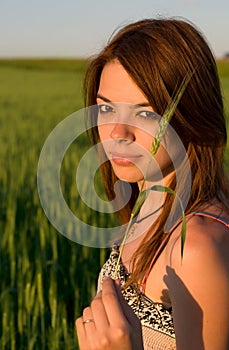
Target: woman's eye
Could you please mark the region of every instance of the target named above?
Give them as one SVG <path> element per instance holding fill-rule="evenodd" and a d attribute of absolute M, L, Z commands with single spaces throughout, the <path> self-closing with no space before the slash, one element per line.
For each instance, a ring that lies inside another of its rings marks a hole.
<path fill-rule="evenodd" d="M 154 119 L 158 116 L 157 115 L 155 112 L 147 110 L 144 110 L 139 112 L 138 111 L 137 116 L 142 117 L 148 119 Z"/>
<path fill-rule="evenodd" d="M 110 113 L 114 111 L 112 107 L 108 105 L 102 104 L 100 105 L 98 105 L 99 113 L 102 114 Z"/>

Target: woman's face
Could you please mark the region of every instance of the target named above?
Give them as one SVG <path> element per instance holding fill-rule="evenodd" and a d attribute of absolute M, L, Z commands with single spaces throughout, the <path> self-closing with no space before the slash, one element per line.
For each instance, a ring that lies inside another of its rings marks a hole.
<path fill-rule="evenodd" d="M 157 181 L 169 175 L 173 170 L 172 162 L 165 149 L 161 144 L 153 160 L 150 153 L 152 144 L 158 125 L 160 118 L 153 110 L 145 96 L 118 61 L 118 59 L 106 64 L 102 72 L 97 98 L 97 102 L 99 111 L 98 116 L 98 132 L 106 154 L 111 163 L 116 176 L 120 179 L 130 182 L 137 182 L 140 184 L 147 172 L 147 179 L 151 181 Z M 151 166 L 148 165 L 151 160 Z"/>

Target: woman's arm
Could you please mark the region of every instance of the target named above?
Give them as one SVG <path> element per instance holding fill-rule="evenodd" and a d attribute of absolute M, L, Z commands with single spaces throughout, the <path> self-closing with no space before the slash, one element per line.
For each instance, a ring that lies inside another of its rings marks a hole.
<path fill-rule="evenodd" d="M 171 264 L 167 268 L 167 273 L 164 278 L 169 290 L 174 315 L 174 321 L 177 344 L 177 350 L 199 350 L 203 349 L 210 350 L 229 350 L 229 231 L 221 224 L 211 221 L 206 225 L 200 220 L 196 223 L 188 225 L 183 259 L 181 262 L 180 253 L 180 239 L 175 240 L 171 256 Z"/>
<path fill-rule="evenodd" d="M 102 289 L 93 300 L 90 307 L 85 308 L 81 317 L 76 320 L 76 326 L 79 344 L 81 350 L 115 350 L 119 349 L 126 350 L 143 350 L 141 327 L 140 321 L 122 296 L 121 289 L 119 282 L 108 278 L 103 281 Z M 86 320 L 93 320 L 86 323 L 82 322 Z"/>

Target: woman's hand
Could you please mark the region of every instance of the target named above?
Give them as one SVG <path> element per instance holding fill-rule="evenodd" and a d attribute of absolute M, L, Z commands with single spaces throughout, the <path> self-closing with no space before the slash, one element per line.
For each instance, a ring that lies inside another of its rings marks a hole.
<path fill-rule="evenodd" d="M 110 278 L 106 278 L 103 283 L 102 289 L 93 300 L 90 307 L 85 308 L 81 317 L 76 320 L 76 326 L 80 350 L 115 350 L 119 349 L 126 350 L 143 350 L 141 325 L 139 320 L 123 297 L 121 291 L 120 282 L 117 280 L 115 281 Z"/>

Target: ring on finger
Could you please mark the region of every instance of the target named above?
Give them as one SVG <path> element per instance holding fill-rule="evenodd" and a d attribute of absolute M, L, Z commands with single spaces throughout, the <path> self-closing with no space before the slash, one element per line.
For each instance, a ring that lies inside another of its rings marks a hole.
<path fill-rule="evenodd" d="M 94 320 L 92 319 L 87 319 L 82 322 L 84 324 L 94 322 Z"/>

